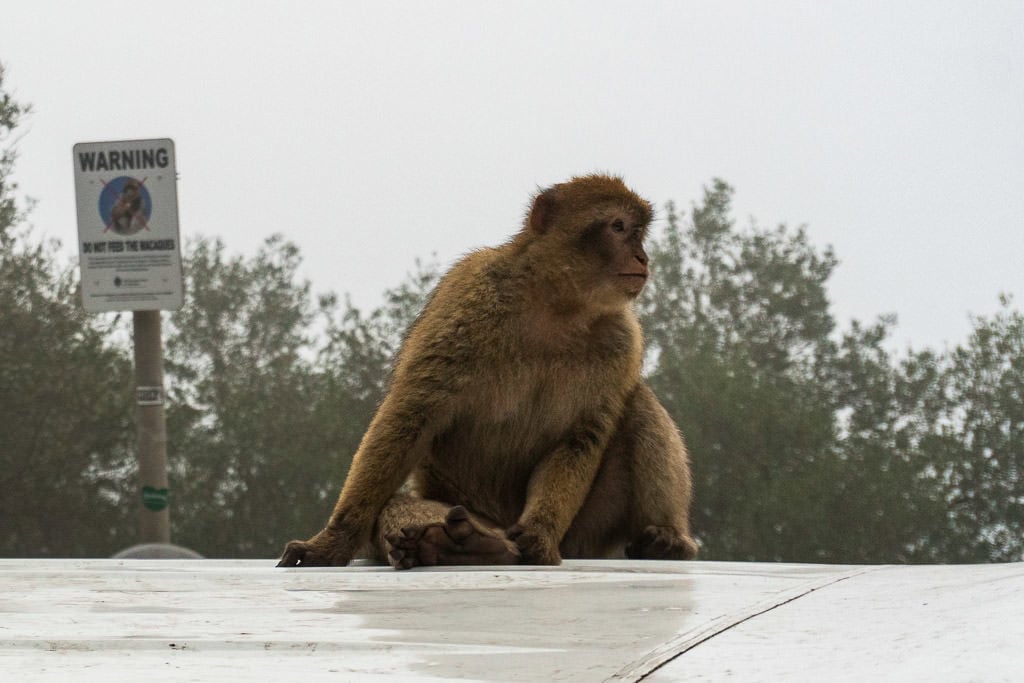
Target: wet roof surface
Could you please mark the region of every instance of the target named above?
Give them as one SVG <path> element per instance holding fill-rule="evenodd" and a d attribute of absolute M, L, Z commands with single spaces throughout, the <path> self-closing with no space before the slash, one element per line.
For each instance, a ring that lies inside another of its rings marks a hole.
<path fill-rule="evenodd" d="M 1018 680 L 1024 668 L 1024 565 L 918 566 L 849 566 L 702 562 L 570 561 L 557 568 L 472 568 L 396 571 L 383 567 L 277 569 L 272 561 L 166 560 L 36 560 L 0 559 L 0 671 L 11 680 L 277 680 L 651 680 Z"/>

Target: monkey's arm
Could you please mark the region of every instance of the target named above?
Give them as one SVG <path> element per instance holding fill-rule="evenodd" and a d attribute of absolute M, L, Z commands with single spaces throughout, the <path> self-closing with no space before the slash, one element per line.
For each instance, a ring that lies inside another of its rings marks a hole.
<path fill-rule="evenodd" d="M 450 279 L 459 272 L 457 267 L 442 280 L 420 317 L 412 326 L 396 360 L 392 384 L 361 442 L 333 512 L 325 528 L 307 541 L 293 541 L 287 544 L 278 566 L 315 565 L 343 566 L 370 541 L 375 523 L 386 502 L 397 490 L 428 451 L 432 438 L 450 422 L 458 394 L 472 371 L 476 347 L 481 346 L 464 331 L 457 317 L 453 322 L 451 313 L 463 310 L 450 299 Z"/>
<path fill-rule="evenodd" d="M 439 425 L 443 424 L 450 400 L 449 393 L 427 387 L 407 388 L 396 386 L 385 399 L 374 418 L 358 449 L 338 500 L 326 527 L 307 541 L 292 541 L 287 544 L 278 566 L 344 566 L 369 542 L 376 519 L 385 503 L 403 483 L 416 463 L 423 457 Z"/>
<path fill-rule="evenodd" d="M 523 555 L 523 562 L 527 564 L 558 565 L 562 561 L 558 549 L 562 539 L 582 506 L 594 480 L 614 428 L 616 411 L 608 409 L 580 420 L 563 441 L 535 469 L 529 481 L 525 507 L 517 523 L 508 532 L 509 537 L 517 543 Z"/>

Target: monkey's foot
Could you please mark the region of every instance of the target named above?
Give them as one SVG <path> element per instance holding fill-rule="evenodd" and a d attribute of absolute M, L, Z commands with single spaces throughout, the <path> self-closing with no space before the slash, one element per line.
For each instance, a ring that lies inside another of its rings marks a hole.
<path fill-rule="evenodd" d="M 515 544 L 504 537 L 475 523 L 464 506 L 454 506 L 448 512 L 444 522 L 403 528 L 400 533 L 388 534 L 385 538 L 390 546 L 389 561 L 395 569 L 406 569 L 418 566 L 453 565 L 498 565 L 517 564 L 520 559 L 520 554 Z"/>
<path fill-rule="evenodd" d="M 521 552 L 523 564 L 554 566 L 560 565 L 562 559 L 557 544 L 552 542 L 549 536 L 526 529 L 520 524 L 516 524 L 508 530 L 507 534 L 516 544 Z"/>
<path fill-rule="evenodd" d="M 645 528 L 639 538 L 627 546 L 626 553 L 630 559 L 647 559 L 684 560 L 693 559 L 698 554 L 698 547 L 695 542 L 690 536 L 682 534 L 673 527 L 651 525 Z"/>

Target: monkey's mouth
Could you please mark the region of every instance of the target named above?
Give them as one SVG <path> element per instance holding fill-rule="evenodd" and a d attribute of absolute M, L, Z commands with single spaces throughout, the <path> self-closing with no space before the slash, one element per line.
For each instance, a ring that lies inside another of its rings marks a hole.
<path fill-rule="evenodd" d="M 620 273 L 619 276 L 623 292 L 632 297 L 637 296 L 644 289 L 648 275 L 645 273 Z"/>

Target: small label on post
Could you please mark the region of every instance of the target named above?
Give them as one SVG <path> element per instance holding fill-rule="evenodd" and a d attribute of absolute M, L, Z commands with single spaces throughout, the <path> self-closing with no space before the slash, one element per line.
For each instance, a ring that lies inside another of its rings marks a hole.
<path fill-rule="evenodd" d="M 163 388 L 158 386 L 138 386 L 136 390 L 137 405 L 142 406 L 160 406 L 164 404 L 163 395 Z"/>
<path fill-rule="evenodd" d="M 144 507 L 152 511 L 157 512 L 161 511 L 168 506 L 169 492 L 168 488 L 157 488 L 145 485 L 142 489 L 142 500 Z"/>

